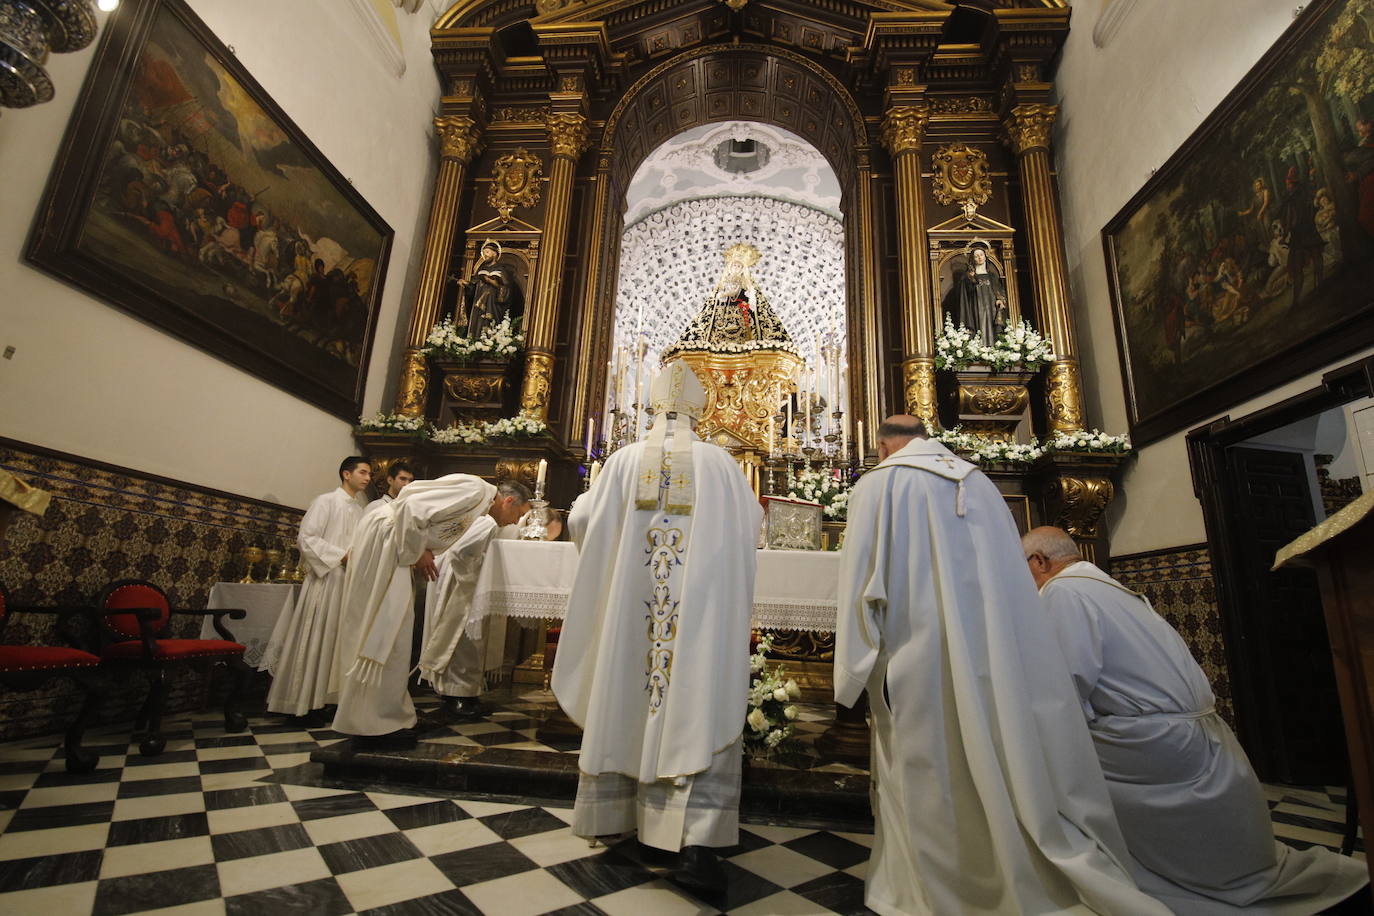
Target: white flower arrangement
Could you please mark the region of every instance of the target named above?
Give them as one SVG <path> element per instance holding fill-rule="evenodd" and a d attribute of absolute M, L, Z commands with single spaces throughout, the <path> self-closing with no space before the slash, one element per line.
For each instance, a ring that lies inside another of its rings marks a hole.
<path fill-rule="evenodd" d="M 547 430 L 547 425 L 541 420 L 520 416 L 484 422 L 459 424 L 443 429 L 431 430 L 428 437 L 431 442 L 443 445 L 480 445 L 495 439 L 527 438 L 540 435 Z"/>
<path fill-rule="evenodd" d="M 762 350 L 787 352 L 800 357 L 800 352 L 793 343 L 777 341 L 755 340 L 739 342 L 710 342 L 698 339 L 689 339 L 680 341 L 664 353 L 664 359 L 670 358 L 672 354 L 684 350 L 703 351 L 722 354 L 731 354 L 751 352 Z"/>
<path fill-rule="evenodd" d="M 950 430 L 944 430 L 930 437 L 935 441 L 939 441 L 968 460 L 981 464 L 1005 463 L 1014 464 L 1031 464 L 1045 454 L 1045 448 L 1033 438 L 1029 444 L 1002 441 L 984 435 L 964 432 L 960 426 Z"/>
<path fill-rule="evenodd" d="M 360 418 L 356 428 L 362 432 L 422 434 L 427 426 L 427 421 L 422 417 L 412 417 L 399 414 L 380 412 L 370 418 Z"/>
<path fill-rule="evenodd" d="M 847 516 L 847 506 L 850 495 L 850 489 L 842 471 L 806 468 L 794 472 L 789 466 L 787 485 L 789 498 L 821 503 L 825 518 L 835 520 L 845 520 Z"/>
<path fill-rule="evenodd" d="M 459 331 L 450 319 L 446 319 L 434 328 L 427 337 L 423 351 L 427 356 L 464 362 L 485 358 L 511 358 L 523 348 L 525 340 L 519 318 L 513 320 L 509 315 L 500 322 L 488 327 L 475 339 Z"/>
<path fill-rule="evenodd" d="M 1127 435 L 1114 436 L 1095 429 L 1088 431 L 1080 431 L 1069 433 L 1060 432 L 1046 443 L 1047 450 L 1088 452 L 1102 452 L 1118 454 L 1128 453 L 1134 449 Z"/>
<path fill-rule="evenodd" d="M 947 313 L 942 331 L 936 340 L 936 369 L 962 370 L 973 364 L 988 364 L 998 371 L 1006 369 L 1035 371 L 1054 359 L 1052 342 L 1022 319 L 1010 324 L 991 346 L 986 346 L 971 329 L 960 325 L 956 327 Z"/>
<path fill-rule="evenodd" d="M 787 678 L 784 666 L 778 665 L 769 672 L 766 655 L 771 649 L 774 639 L 773 634 L 767 634 L 760 639 L 750 660 L 752 677 L 748 703 L 749 707 L 743 732 L 743 742 L 746 752 L 765 756 L 778 748 L 780 744 L 793 734 L 793 722 L 799 714 L 794 701 L 800 698 L 801 692 L 795 680 Z"/>

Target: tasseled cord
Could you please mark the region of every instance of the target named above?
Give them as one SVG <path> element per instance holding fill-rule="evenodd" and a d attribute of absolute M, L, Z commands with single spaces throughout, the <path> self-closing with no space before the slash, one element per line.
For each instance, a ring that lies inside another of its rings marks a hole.
<path fill-rule="evenodd" d="M 956 515 L 961 518 L 965 516 L 965 501 L 964 484 L 963 480 L 959 480 L 957 484 L 956 497 L 956 505 L 955 507 Z"/>
<path fill-rule="evenodd" d="M 384 667 L 381 663 L 371 659 L 359 657 L 346 673 L 344 677 L 350 677 L 365 686 L 376 686 L 380 684 L 382 672 Z"/>

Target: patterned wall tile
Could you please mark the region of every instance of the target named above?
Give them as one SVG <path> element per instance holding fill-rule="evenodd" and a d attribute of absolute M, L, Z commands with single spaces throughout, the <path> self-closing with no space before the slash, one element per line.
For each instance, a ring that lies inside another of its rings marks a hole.
<path fill-rule="evenodd" d="M 213 583 L 242 573 L 239 556 L 244 546 L 281 546 L 294 540 L 301 514 L 298 510 L 228 494 L 0 439 L 0 466 L 53 494 L 52 504 L 41 519 L 21 514 L 12 524 L 0 553 L 0 578 L 15 605 L 89 604 L 106 584 L 120 578 L 144 578 L 165 589 L 176 607 L 203 608 Z M 28 693 L 0 692 L 0 740 L 63 730 L 74 707 L 75 686 L 61 679 Z M 15 614 L 4 630 L 5 643 L 62 644 L 48 617 Z M 209 678 L 188 671 L 174 679 L 167 710 L 194 708 L 208 700 Z M 102 718 L 107 721 L 128 718 L 147 690 L 141 682 L 121 685 L 108 700 Z M 172 637 L 198 636 L 201 617 L 174 618 Z"/>
<path fill-rule="evenodd" d="M 1112 575 L 1125 585 L 1146 595 L 1157 612 L 1181 634 L 1211 683 L 1220 713 L 1233 728 L 1235 724 L 1225 643 L 1221 625 L 1209 551 L 1204 543 L 1111 558 Z"/>

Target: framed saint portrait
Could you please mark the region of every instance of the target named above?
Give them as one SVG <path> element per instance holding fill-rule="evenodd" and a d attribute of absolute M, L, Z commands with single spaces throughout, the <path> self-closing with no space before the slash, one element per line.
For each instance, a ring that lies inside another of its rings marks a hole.
<path fill-rule="evenodd" d="M 108 21 L 58 157 L 26 251 L 30 263 L 341 418 L 355 419 L 359 412 L 393 232 L 182 0 L 126 0 Z"/>
<path fill-rule="evenodd" d="M 1133 440 L 1139 445 L 1162 438 L 1374 342 L 1374 6 L 1374 0 L 1320 1 L 1309 5 L 1276 44 L 1102 232 Z"/>

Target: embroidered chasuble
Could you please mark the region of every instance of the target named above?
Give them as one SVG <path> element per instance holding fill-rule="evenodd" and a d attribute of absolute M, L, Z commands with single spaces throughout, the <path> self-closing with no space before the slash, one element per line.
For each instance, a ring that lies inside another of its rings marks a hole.
<path fill-rule="evenodd" d="M 1122 916 L 1163 916 L 1170 911 L 1138 890 L 1128 870 L 1126 850 L 1057 638 L 1038 601 L 1012 518 L 994 483 L 938 443 L 915 439 L 861 478 L 851 497 L 839 588 L 835 663 L 836 701 L 851 706 L 867 687 L 872 715 L 872 767 L 875 840 L 866 883 L 866 904 L 880 914 L 1118 914 Z"/>
<path fill-rule="evenodd" d="M 298 538 L 299 553 L 306 566 L 306 576 L 291 610 L 278 619 L 264 654 L 263 667 L 274 676 L 268 695 L 268 708 L 270 712 L 300 716 L 337 701 L 337 684 L 334 679 L 345 568 L 340 564 L 348 550 L 356 526 L 364 511 L 358 500 L 341 487 L 313 499 L 302 520 Z"/>
<path fill-rule="evenodd" d="M 1144 597 L 1125 588 L 1090 562 L 1077 562 L 1065 568 L 1040 589 L 1046 611 L 1056 626 L 1133 863 L 1138 884 L 1180 914 L 1310 914 L 1320 912 L 1356 892 L 1369 878 L 1363 863 L 1315 846 L 1304 851 L 1291 848 L 1274 838 L 1267 800 L 1242 748 L 1217 712 L 1211 686 L 1180 635 L 1152 609 Z"/>
<path fill-rule="evenodd" d="M 666 427 L 673 424 L 656 405 L 655 435 L 614 452 L 590 490 L 577 500 L 569 519 L 569 532 L 579 548 L 579 560 L 551 683 L 560 705 L 584 732 L 579 758 L 580 776 L 573 828 L 581 836 L 608 835 L 639 827 L 640 841 L 674 851 L 685 845 L 725 846 L 737 842 L 741 734 L 747 709 L 749 632 L 761 508 L 731 455 L 689 432 L 685 417 L 669 436 Z M 665 396 L 674 378 L 702 391 L 686 365 L 675 361 L 656 379 L 655 392 Z M 656 498 L 643 508 L 646 489 Z"/>

